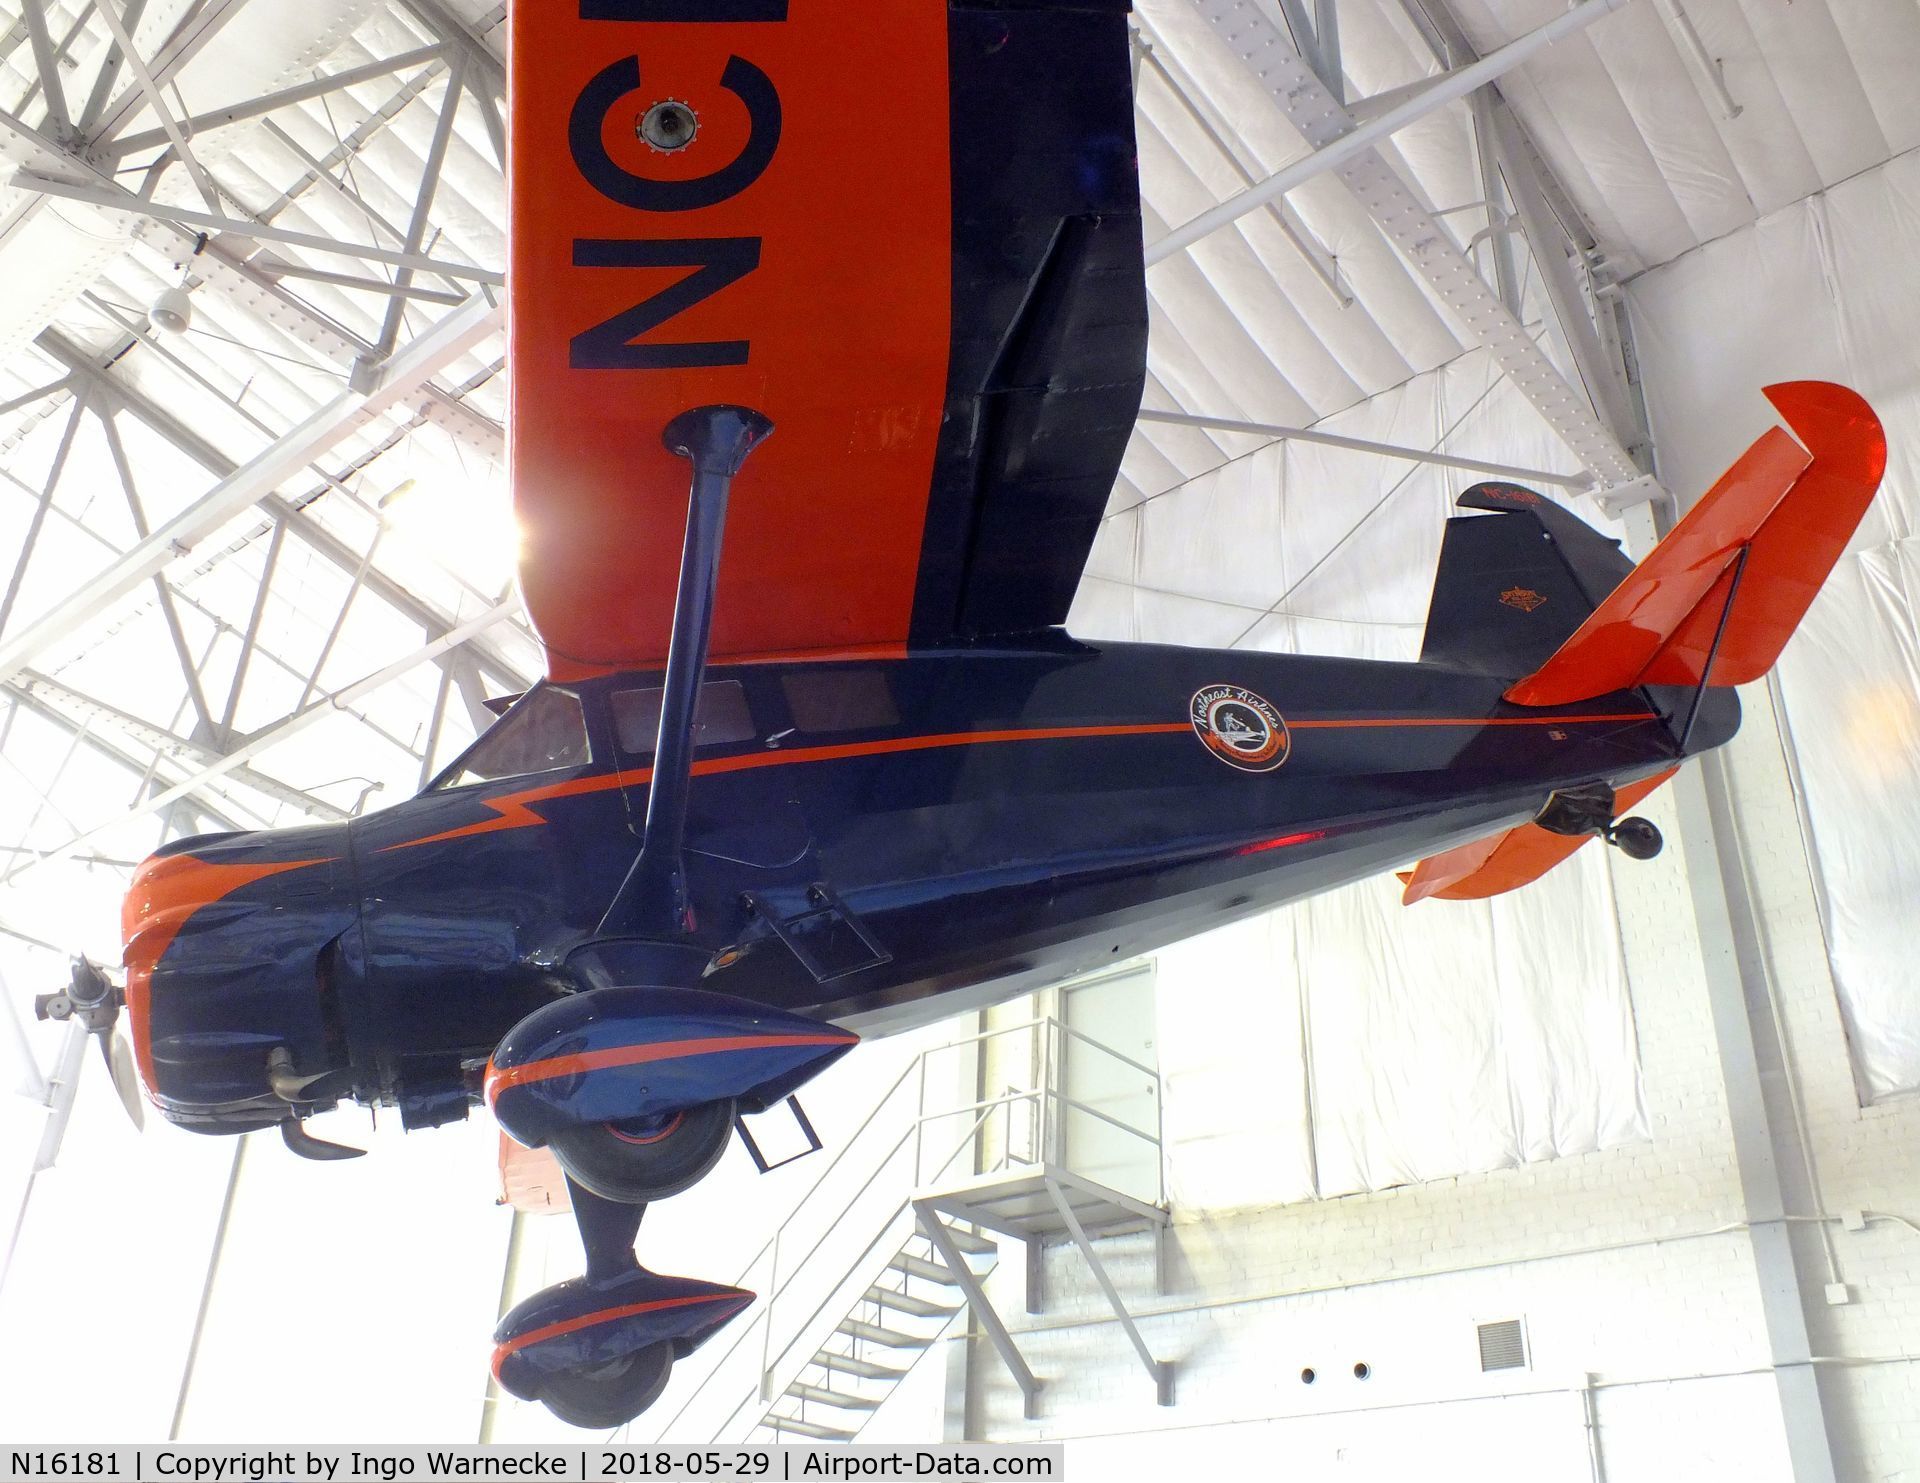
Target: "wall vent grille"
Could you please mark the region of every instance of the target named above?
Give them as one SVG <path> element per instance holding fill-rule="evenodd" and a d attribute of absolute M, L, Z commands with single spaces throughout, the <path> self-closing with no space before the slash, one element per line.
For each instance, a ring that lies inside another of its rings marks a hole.
<path fill-rule="evenodd" d="M 1519 1319 L 1478 1324 L 1477 1328 L 1481 1371 L 1486 1372 L 1525 1368 L 1527 1360 L 1523 1327 Z"/>

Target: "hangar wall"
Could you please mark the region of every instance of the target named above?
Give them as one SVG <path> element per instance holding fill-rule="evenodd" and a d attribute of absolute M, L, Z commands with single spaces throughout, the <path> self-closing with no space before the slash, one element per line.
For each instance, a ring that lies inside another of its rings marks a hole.
<path fill-rule="evenodd" d="M 1758 930 L 1753 944 L 1702 939 L 1689 909 L 1688 858 L 1671 789 L 1646 808 L 1674 843 L 1645 867 L 1592 851 L 1616 898 L 1646 1109 L 1646 1137 L 1558 1159 L 1320 1201 L 1305 1200 L 1287 1150 L 1262 1159 L 1260 1116 L 1220 1086 L 1272 1087 L 1272 1046 L 1258 1034 L 1260 996 L 1288 992 L 1289 961 L 1245 953 L 1229 986 L 1194 949 L 1165 954 L 1159 967 L 1163 1054 L 1177 1208 L 1166 1292 L 1155 1294 L 1149 1246 L 1114 1241 L 1112 1259 L 1155 1353 L 1181 1365 L 1178 1407 L 1165 1412 L 1075 1259 L 1050 1258 L 1047 1309 L 1020 1338 L 1046 1387 L 1039 1421 L 1021 1421 L 1018 1393 L 983 1345 L 971 1355 L 969 1425 L 978 1436 L 1080 1438 L 1075 1459 L 1109 1461 L 1115 1478 L 1283 1457 L 1290 1477 L 1469 1477 L 1514 1471 L 1545 1479 L 1791 1478 L 1733 1117 L 1711 1018 L 1704 962 L 1751 948 L 1748 1007 L 1771 1112 L 1828 1439 L 1840 1479 L 1900 1477 L 1920 1454 L 1920 1228 L 1882 1217 L 1848 1230 L 1848 1211 L 1920 1221 L 1920 1098 L 1903 1093 L 1915 1019 L 1910 935 L 1920 802 L 1911 566 L 1920 387 L 1908 352 L 1920 329 L 1902 256 L 1920 216 L 1920 156 L 1908 154 L 1645 275 L 1629 287 L 1666 482 L 1695 496 L 1769 415 L 1753 389 L 1768 380 L 1824 375 L 1858 386 L 1887 418 L 1896 456 L 1879 509 L 1781 670 L 1782 720 L 1765 685 L 1747 687 L 1744 731 L 1723 757 Z M 1483 1376 L 1473 1325 L 1512 1316 L 1526 1321 L 1531 1367 Z M 1236 1180 L 1203 1188 L 1180 1170 L 1229 1147 Z M 1124 610 L 1114 593 L 1143 569 L 1123 558 L 1081 612 Z M 1206 540 L 1199 509 L 1160 539 Z M 1846 1303 L 1829 1307 L 1827 1284 L 1844 1284 Z"/>
<path fill-rule="evenodd" d="M 1890 469 L 1879 496 L 1777 671 L 1807 816 L 1806 852 L 1820 890 L 1817 900 L 1864 1101 L 1920 1090 L 1920 960 L 1908 938 L 1920 881 L 1920 554 L 1920 381 L 1914 357 L 1920 325 L 1911 264 L 1920 212 L 1920 152 L 1909 152 L 1697 250 L 1637 282 L 1632 298 L 1663 475 L 1671 488 L 1690 491 L 1711 475 L 1720 427 L 1743 424 L 1764 411 L 1756 388 L 1772 380 L 1819 377 L 1852 385 L 1874 404 L 1890 431 Z"/>
<path fill-rule="evenodd" d="M 1920 427 L 1920 312 L 1910 265 L 1920 211 L 1920 151 L 1910 151 L 1651 272 L 1633 286 L 1631 300 L 1664 476 L 1671 488 L 1694 488 L 1708 471 L 1716 425 L 1749 406 L 1752 385 L 1799 376 L 1838 379 L 1863 393 L 1885 421 L 1891 450 L 1887 477 L 1873 509 L 1778 668 L 1773 693 L 1749 686 L 1744 732 L 1725 755 L 1733 808 L 1759 922 L 1769 998 L 1760 1028 L 1778 1022 L 1780 1055 L 1801 1128 L 1800 1208 L 1816 1213 L 1881 1212 L 1861 1233 L 1809 1221 L 1799 1235 L 1814 1275 L 1849 1285 L 1847 1305 L 1806 1304 L 1814 1350 L 1837 1360 L 1820 1372 L 1843 1477 L 1899 1477 L 1920 1455 L 1920 1229 L 1920 1174 L 1920 960 L 1912 937 L 1920 893 Z"/>
<path fill-rule="evenodd" d="M 1018 1394 L 984 1348 L 972 1364 L 974 1421 L 987 1435 L 1091 1438 L 1149 1430 L 1185 1464 L 1238 1465 L 1265 1451 L 1286 1457 L 1291 1476 L 1402 1477 L 1416 1459 L 1425 1477 L 1477 1476 L 1526 1463 L 1543 1480 L 1591 1478 L 1586 1406 L 1592 1405 L 1611 1483 L 1689 1476 L 1783 1479 L 1784 1446 L 1769 1381 L 1752 1264 L 1692 922 L 1667 906 L 1686 897 L 1679 849 L 1644 869 L 1612 869 L 1639 1037 L 1650 1138 L 1587 1154 L 1332 1199 L 1228 1208 L 1176 1207 L 1167 1293 L 1153 1295 L 1150 1245 L 1113 1243 L 1116 1280 L 1149 1317 L 1142 1327 L 1156 1354 L 1180 1364 L 1178 1407 L 1157 1411 L 1145 1378 L 1075 1258 L 1050 1257 L 1048 1310 L 1020 1340 L 1047 1386 L 1039 1422 L 1020 1422 Z M 1213 998 L 1206 1012 L 1220 1040 L 1211 1071 L 1256 1093 L 1270 1075 L 1261 1038 L 1235 1034 L 1239 1008 Z M 1522 1318 L 1532 1356 L 1529 1369 L 1484 1376 L 1479 1369 L 1476 1323 Z M 1218 994 L 1218 981 L 1187 978 L 1175 953 L 1160 964 L 1160 1011 L 1164 1025 Z M 1247 998 L 1284 988 L 1274 964 L 1245 963 L 1236 983 Z M 1237 1134 L 1240 1115 L 1225 1108 L 1215 1129 L 1190 1128 L 1188 1140 Z M 1180 1067 L 1163 1060 L 1170 1127 L 1176 1125 Z M 1338 1421 L 1356 1409 L 1380 1413 L 1361 1429 Z M 1670 801 L 1650 811 L 1672 829 Z M 1002 1311 L 1018 1309 L 1019 1293 L 1007 1290 Z M 1246 1148 L 1248 1182 L 1262 1167 Z M 1184 1145 L 1169 1150 L 1176 1179 Z M 1136 1465 L 1114 1476 L 1152 1477 Z"/>

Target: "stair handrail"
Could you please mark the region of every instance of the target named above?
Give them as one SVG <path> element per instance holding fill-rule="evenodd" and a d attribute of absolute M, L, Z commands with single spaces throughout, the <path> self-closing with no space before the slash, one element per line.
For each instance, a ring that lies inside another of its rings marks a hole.
<path fill-rule="evenodd" d="M 925 1071 L 931 1057 L 1003 1037 L 1038 1030 L 1049 1038 L 1057 1031 L 1151 1077 L 1158 1088 L 1160 1073 L 1048 1014 L 1021 1022 L 960 1037 L 921 1050 L 890 1085 L 756 1254 L 747 1262 L 735 1285 L 744 1286 L 765 1261 L 768 1265 L 767 1293 L 756 1302 L 756 1320 L 737 1332 L 655 1436 L 666 1437 L 710 1382 L 731 1363 L 748 1337 L 758 1331 L 762 1339 L 762 1359 L 753 1393 L 734 1407 L 722 1424 L 723 1431 L 750 1400 L 771 1401 L 764 1393 L 768 1376 L 783 1362 L 851 1276 L 867 1260 L 909 1203 L 913 1191 L 938 1178 L 972 1145 L 996 1112 L 1020 1102 L 1032 1102 L 1043 1120 L 1048 1100 L 1060 1101 L 1064 1095 L 1046 1084 L 931 1113 L 925 1110 Z M 899 1205 L 880 1223 L 877 1233 L 774 1355 L 772 1321 L 780 1299 L 910 1140 L 916 1142 L 915 1169 Z M 854 1153 L 864 1135 L 910 1079 L 919 1077 L 916 1114 L 831 1218 L 800 1260 L 781 1278 L 781 1245 L 788 1228 L 807 1210 L 816 1195 Z M 963 1136 L 929 1176 L 922 1173 L 920 1146 L 926 1124 L 972 1112 L 978 1114 Z M 1079 1102 L 1066 1103 L 1157 1146 L 1163 1146 L 1162 1129 L 1141 1130 Z M 1050 1081 L 1055 1073 L 1049 1063 L 1041 1081 Z M 1156 1094 L 1156 1113 L 1163 1100 Z"/>
<path fill-rule="evenodd" d="M 897 1205 L 879 1223 L 875 1234 L 859 1254 L 847 1261 L 846 1270 L 794 1330 L 776 1354 L 771 1349 L 773 1316 L 781 1296 L 838 1227 L 838 1214 L 790 1272 L 786 1282 L 773 1285 L 758 1303 L 754 1322 L 738 1332 L 703 1376 L 702 1386 L 725 1368 L 750 1335 L 758 1331 L 762 1337 L 762 1357 L 755 1390 L 731 1410 L 721 1425 L 723 1431 L 749 1402 L 771 1403 L 767 1378 L 777 1369 L 873 1254 L 910 1204 L 910 1193 L 922 1182 L 917 1175 Z M 1001 1107 L 1042 1095 L 1039 1088 L 1005 1095 L 977 1106 L 978 1116 L 935 1170 L 934 1179 L 972 1145 L 980 1130 Z M 873 1171 L 841 1209 L 842 1216 L 851 1210 L 883 1171 L 919 1132 L 923 1121 L 960 1115 L 977 1107 L 962 1107 L 934 1113 L 907 1126 L 877 1163 Z M 674 1426 L 701 1392 L 697 1386 L 662 1428 L 662 1437 Z M 743 1283 L 770 1249 L 775 1249 L 785 1223 L 749 1265 L 739 1281 Z M 959 1040 L 924 1053 L 966 1045 L 968 1040 Z M 814 1184 L 816 1189 L 831 1171 L 831 1165 Z"/>
<path fill-rule="evenodd" d="M 772 1386 L 772 1375 L 787 1364 L 796 1347 L 806 1339 L 816 1324 L 851 1284 L 883 1244 L 899 1218 L 911 1205 L 911 1190 L 885 1218 L 862 1251 L 847 1263 L 846 1271 L 794 1328 L 776 1355 L 763 1351 L 761 1382 L 754 1395 L 736 1405 L 722 1424 L 722 1431 L 733 1422 L 750 1399 L 769 1405 L 777 1395 Z M 980 1131 L 999 1109 L 1034 1093 L 999 1098 L 983 1106 L 976 1119 L 935 1172 L 935 1179 L 952 1161 L 971 1147 Z M 773 1311 L 785 1286 L 769 1296 L 763 1316 L 770 1336 Z M 882 1170 L 905 1145 L 911 1129 L 906 1131 L 881 1166 Z M 795 1270 L 795 1276 L 825 1241 L 824 1234 Z"/>

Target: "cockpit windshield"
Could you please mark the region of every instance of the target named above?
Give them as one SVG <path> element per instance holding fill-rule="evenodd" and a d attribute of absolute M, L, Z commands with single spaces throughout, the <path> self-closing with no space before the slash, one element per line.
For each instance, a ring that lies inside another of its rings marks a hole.
<path fill-rule="evenodd" d="M 528 694 L 482 735 L 432 787 L 437 790 L 585 765 L 591 759 L 582 704 L 576 694 L 544 684 Z"/>

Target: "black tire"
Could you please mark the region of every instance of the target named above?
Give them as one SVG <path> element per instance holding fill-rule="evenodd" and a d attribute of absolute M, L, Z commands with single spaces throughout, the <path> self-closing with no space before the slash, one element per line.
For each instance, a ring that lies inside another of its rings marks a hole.
<path fill-rule="evenodd" d="M 633 1131 L 609 1122 L 572 1127 L 553 1134 L 548 1143 L 565 1172 L 582 1186 L 605 1199 L 628 1204 L 647 1204 L 685 1191 L 706 1175 L 723 1155 L 731 1134 L 735 1110 L 734 1099 L 725 1098 L 686 1110 L 659 1131 Z"/>
<path fill-rule="evenodd" d="M 671 1373 L 674 1357 L 672 1342 L 661 1341 L 602 1364 L 554 1373 L 542 1385 L 541 1400 L 555 1416 L 573 1426 L 593 1430 L 611 1430 L 640 1416 L 663 1392 Z"/>
<path fill-rule="evenodd" d="M 1650 860 L 1662 852 L 1664 841 L 1661 832 L 1652 822 L 1642 817 L 1632 816 L 1620 820 L 1613 826 L 1608 839 L 1630 858 L 1637 860 Z"/>

